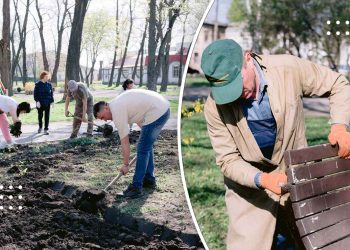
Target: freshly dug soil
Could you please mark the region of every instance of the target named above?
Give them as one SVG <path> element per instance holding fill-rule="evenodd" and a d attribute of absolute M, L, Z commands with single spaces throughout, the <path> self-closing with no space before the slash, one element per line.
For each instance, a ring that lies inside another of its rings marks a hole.
<path fill-rule="evenodd" d="M 68 173 L 74 173 L 74 177 L 84 174 L 88 171 L 84 166 L 84 159 L 92 160 L 99 153 L 108 151 L 116 148 L 117 139 L 115 134 L 110 138 L 95 137 L 93 144 L 79 142 L 75 144 L 70 141 L 51 144 L 38 150 L 37 145 L 19 145 L 12 149 L 0 152 L 0 249 L 149 249 L 196 249 L 202 247 L 200 243 L 195 246 L 186 245 L 181 239 L 173 237 L 170 241 L 162 238 L 160 234 L 150 235 L 116 223 L 110 224 L 104 220 L 104 212 L 114 201 L 114 197 L 104 193 L 99 189 L 89 189 L 75 185 L 69 184 L 61 180 L 53 180 L 48 177 L 52 171 Z M 176 132 L 170 131 L 163 131 L 159 140 L 168 141 L 176 144 Z M 131 143 L 135 143 L 139 134 L 135 132 L 130 137 Z M 164 169 L 171 168 L 167 161 L 164 165 Z M 189 213 L 188 209 L 181 213 Z M 158 164 L 163 160 L 158 160 Z"/>

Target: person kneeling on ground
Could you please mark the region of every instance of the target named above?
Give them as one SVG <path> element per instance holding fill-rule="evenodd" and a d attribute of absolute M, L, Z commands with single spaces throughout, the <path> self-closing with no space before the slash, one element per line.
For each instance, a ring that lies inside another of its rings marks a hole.
<path fill-rule="evenodd" d="M 9 125 L 7 117 L 7 113 L 10 113 L 11 116 L 14 124 L 14 129 L 10 130 L 15 133 L 13 134 L 18 137 L 20 135 L 21 131 L 20 132 L 21 126 L 21 122 L 19 119 L 19 115 L 22 113 L 28 113 L 31 111 L 30 104 L 26 102 L 23 102 L 19 104 L 12 98 L 7 96 L 0 95 L 0 127 L 4 138 L 7 144 L 12 144 L 13 142 L 10 134 Z"/>
<path fill-rule="evenodd" d="M 65 105 L 65 116 L 68 117 L 69 113 L 68 109 L 70 100 L 73 96 L 76 102 L 75 105 L 74 119 L 73 122 L 73 129 L 72 133 L 70 137 L 72 139 L 77 137 L 82 122 L 88 122 L 87 134 L 88 138 L 92 136 L 93 128 L 93 97 L 89 89 L 84 83 L 78 82 L 74 80 L 70 80 L 68 83 L 68 94 L 66 98 Z M 86 119 L 86 114 L 88 115 L 88 119 Z"/>
<path fill-rule="evenodd" d="M 94 117 L 105 121 L 112 120 L 117 128 L 121 142 L 122 147 L 123 167 L 119 170 L 125 175 L 129 170 L 130 147 L 129 140 L 129 123 L 137 123 L 141 130 L 139 141 L 137 147 L 137 155 L 136 168 L 132 183 L 127 188 L 123 193 L 123 197 L 127 197 L 134 198 L 139 197 L 142 193 L 142 187 L 148 187 L 155 188 L 156 184 L 156 180 L 154 174 L 154 159 L 153 147 L 154 143 L 170 116 L 170 104 L 166 99 L 156 92 L 145 90 L 129 90 L 107 103 L 103 101 L 99 102 L 94 105 Z"/>

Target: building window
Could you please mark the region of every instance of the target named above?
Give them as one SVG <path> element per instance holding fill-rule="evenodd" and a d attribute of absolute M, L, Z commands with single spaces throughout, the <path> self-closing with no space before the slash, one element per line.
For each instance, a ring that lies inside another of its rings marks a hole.
<path fill-rule="evenodd" d="M 174 66 L 173 69 L 173 77 L 175 78 L 179 78 L 180 74 L 179 70 L 180 72 L 180 67 L 178 66 Z"/>

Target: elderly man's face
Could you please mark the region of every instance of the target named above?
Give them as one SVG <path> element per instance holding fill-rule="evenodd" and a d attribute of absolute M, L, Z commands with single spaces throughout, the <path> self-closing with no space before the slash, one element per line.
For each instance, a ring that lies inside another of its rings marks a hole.
<path fill-rule="evenodd" d="M 253 60 L 250 55 L 249 53 L 245 53 L 243 66 L 241 71 L 243 83 L 243 88 L 241 98 L 245 99 L 254 98 L 255 98 L 256 94 L 256 87 L 257 89 L 256 79 L 255 68 Z"/>
<path fill-rule="evenodd" d="M 100 111 L 100 112 L 97 113 L 97 118 L 105 121 L 110 120 L 112 120 L 112 115 L 110 110 L 108 106 L 109 105 L 105 105 Z"/>

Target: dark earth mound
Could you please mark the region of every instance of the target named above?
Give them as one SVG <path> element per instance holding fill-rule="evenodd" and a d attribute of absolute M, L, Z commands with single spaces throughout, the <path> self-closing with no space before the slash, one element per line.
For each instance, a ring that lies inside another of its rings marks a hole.
<path fill-rule="evenodd" d="M 98 139 L 92 146 L 88 141 L 85 145 L 81 141 L 77 144 L 67 141 L 42 149 L 39 153 L 33 146 L 21 145 L 0 152 L 0 169 L 1 173 L 0 192 L 0 249 L 144 249 L 194 249 L 202 247 L 185 245 L 180 238 L 165 239 L 159 234 L 148 235 L 144 233 L 116 223 L 110 224 L 104 220 L 104 212 L 110 201 L 110 196 L 97 189 L 84 190 L 73 185 L 67 185 L 60 180 L 54 181 L 45 179 L 52 169 L 56 171 L 74 171 L 78 173 L 86 171 L 83 166 L 79 166 L 81 157 L 93 157 L 98 150 L 105 150 L 110 147 L 116 147 L 117 140 L 115 134 L 113 138 Z M 163 139 L 176 140 L 176 132 L 164 131 L 161 135 Z M 73 155 L 77 157 L 74 158 L 75 166 L 56 164 L 64 162 Z M 130 138 L 131 143 L 135 143 L 139 135 L 136 131 Z"/>

